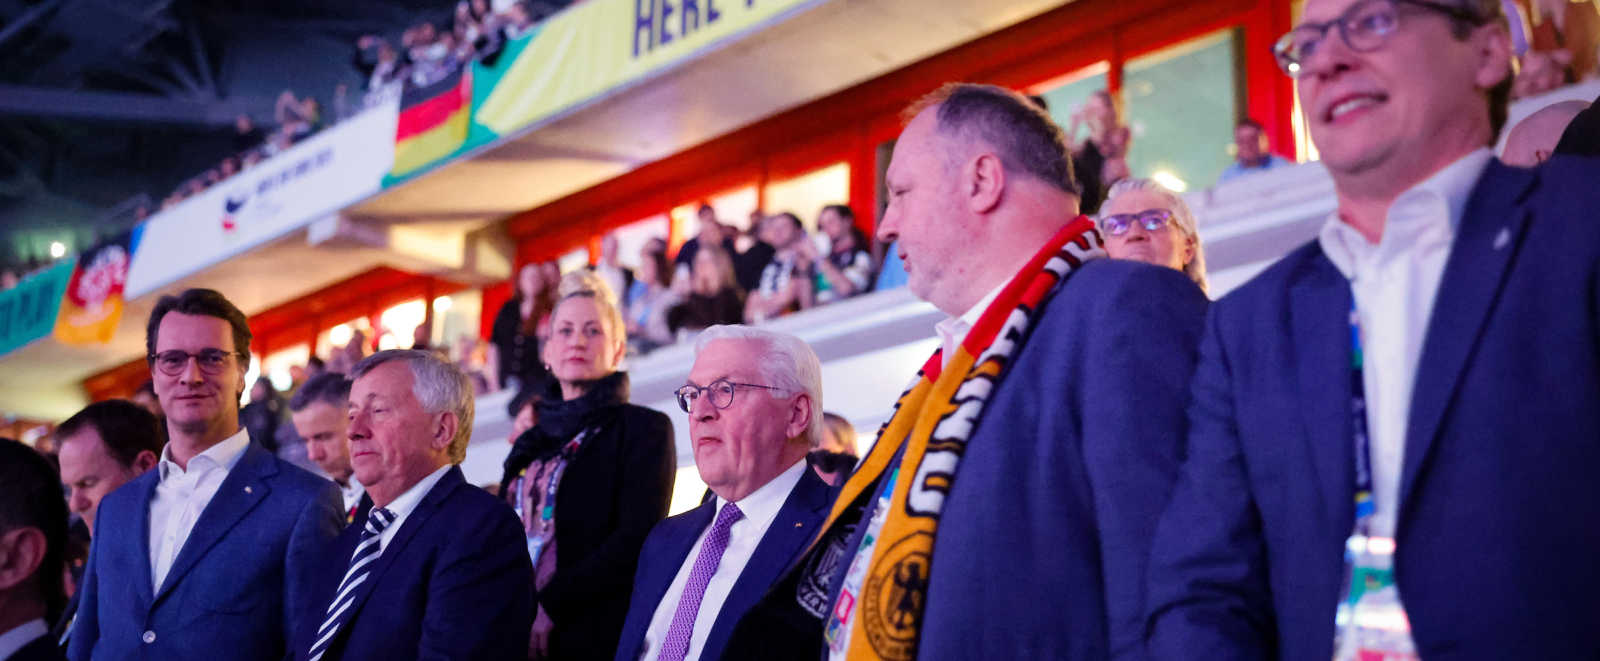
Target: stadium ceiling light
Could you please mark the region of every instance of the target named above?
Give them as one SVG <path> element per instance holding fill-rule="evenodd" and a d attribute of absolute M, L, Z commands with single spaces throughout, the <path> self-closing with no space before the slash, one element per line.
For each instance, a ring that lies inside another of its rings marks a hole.
<path fill-rule="evenodd" d="M 61 242 L 57 241 L 58 242 L 52 242 L 50 246 L 50 253 L 52 258 L 58 259 L 64 256 L 66 251 L 65 245 Z"/>
<path fill-rule="evenodd" d="M 433 309 L 437 312 L 446 312 L 451 308 L 452 302 L 448 297 L 438 297 L 433 302 Z"/>

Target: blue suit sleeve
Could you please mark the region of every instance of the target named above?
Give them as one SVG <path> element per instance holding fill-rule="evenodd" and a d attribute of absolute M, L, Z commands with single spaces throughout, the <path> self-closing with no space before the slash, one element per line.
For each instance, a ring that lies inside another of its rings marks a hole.
<path fill-rule="evenodd" d="M 69 641 L 66 655 L 70 661 L 90 661 L 93 650 L 99 638 L 98 603 L 99 592 L 98 585 L 97 555 L 101 546 L 101 535 L 95 535 L 92 539 L 85 570 L 79 587 L 80 593 L 78 610 L 69 635 Z M 99 526 L 98 512 L 96 530 L 105 531 L 104 527 Z"/>
<path fill-rule="evenodd" d="M 490 508 L 470 529 L 483 530 L 483 534 L 458 536 L 442 550 L 426 582 L 428 592 L 417 656 L 418 661 L 521 661 L 526 658 L 529 632 L 534 621 L 533 572 L 522 529 L 507 504 L 490 501 Z"/>
<path fill-rule="evenodd" d="M 1227 349 L 1219 331 L 1224 304 L 1212 309 L 1193 386 L 1188 456 L 1170 503 L 1156 530 L 1149 572 L 1148 644 L 1152 657 L 1163 661 L 1228 659 L 1265 661 L 1275 657 L 1270 588 L 1268 584 L 1261 519 L 1252 498 L 1240 442 Z"/>
<path fill-rule="evenodd" d="M 285 565 L 283 610 L 284 640 L 288 642 L 290 657 L 295 643 L 294 628 L 299 622 L 305 603 L 314 588 L 316 569 L 328 545 L 339 533 L 346 523 L 342 507 L 343 499 L 334 482 L 323 480 L 314 498 L 310 499 L 301 513 L 291 534 Z"/>
<path fill-rule="evenodd" d="M 1088 355 L 1082 388 L 1083 454 L 1092 492 L 1100 546 L 1112 659 L 1144 659 L 1145 567 L 1151 539 L 1182 460 L 1186 426 L 1185 410 L 1207 303 L 1199 289 L 1183 275 L 1170 269 L 1140 268 L 1115 282 L 1098 318 L 1089 323 Z"/>

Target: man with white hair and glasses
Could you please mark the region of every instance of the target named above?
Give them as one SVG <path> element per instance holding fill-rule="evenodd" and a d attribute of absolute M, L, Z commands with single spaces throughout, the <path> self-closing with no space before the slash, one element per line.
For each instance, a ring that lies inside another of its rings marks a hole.
<path fill-rule="evenodd" d="M 1499 0 L 1307 0 L 1300 23 L 1274 49 L 1283 71 L 1295 79 L 1309 129 L 1335 184 L 1337 207 L 1316 238 L 1213 305 L 1193 385 L 1186 463 L 1153 539 L 1149 571 L 1147 642 L 1153 659 L 1318 660 L 1600 659 L 1600 480 L 1600 252 L 1600 163 L 1558 156 L 1531 169 L 1508 168 L 1488 151 L 1505 121 L 1512 46 Z"/>
<path fill-rule="evenodd" d="M 696 358 L 685 385 L 676 392 L 680 406 L 689 414 L 692 447 L 700 475 L 716 497 L 688 512 L 664 520 L 650 533 L 640 558 L 629 612 L 616 658 L 620 661 L 718 660 L 733 628 L 808 544 L 838 493 L 807 466 L 806 456 L 822 439 L 823 421 L 820 362 L 810 347 L 793 335 L 743 326 L 713 326 L 697 337 Z"/>

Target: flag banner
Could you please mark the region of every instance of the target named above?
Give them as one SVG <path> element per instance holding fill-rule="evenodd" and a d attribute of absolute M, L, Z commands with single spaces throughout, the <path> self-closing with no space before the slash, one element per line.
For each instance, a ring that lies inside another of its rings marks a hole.
<path fill-rule="evenodd" d="M 454 153 L 466 142 L 472 101 L 472 76 L 470 67 L 463 67 L 444 79 L 428 86 L 409 90 L 402 95 L 400 112 L 396 130 L 394 164 L 388 176 L 400 178 L 419 170 Z"/>
<path fill-rule="evenodd" d="M 0 357 L 32 342 L 50 335 L 64 293 L 75 271 L 75 260 L 68 259 L 26 278 L 14 288 L 0 292 Z"/>
<path fill-rule="evenodd" d="M 125 302 L 124 291 L 131 262 L 133 233 L 128 231 L 107 241 L 80 255 L 64 294 L 54 328 L 56 340 L 69 345 L 105 344 L 110 342 L 121 320 Z"/>

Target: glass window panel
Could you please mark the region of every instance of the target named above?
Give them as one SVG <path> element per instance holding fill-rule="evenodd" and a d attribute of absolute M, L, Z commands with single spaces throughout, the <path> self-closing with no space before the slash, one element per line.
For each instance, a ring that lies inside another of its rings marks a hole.
<path fill-rule="evenodd" d="M 765 210 L 768 214 L 786 212 L 794 213 L 808 231 L 815 231 L 817 217 L 824 206 L 835 204 L 848 204 L 850 173 L 848 163 L 837 163 L 788 180 L 770 182 L 766 187 Z"/>
<path fill-rule="evenodd" d="M 1044 98 L 1047 103 L 1051 117 L 1065 130 L 1071 125 L 1071 118 L 1084 104 L 1092 93 L 1106 88 L 1109 63 L 1101 62 L 1035 87 L 1033 93 Z M 1068 136 L 1069 141 L 1075 142 L 1087 137 L 1088 125 L 1082 125 L 1075 136 Z"/>
<path fill-rule="evenodd" d="M 1237 115 L 1236 70 L 1233 30 L 1227 30 L 1129 61 L 1125 68 L 1123 93 L 1127 120 L 1134 136 L 1129 154 L 1129 168 L 1134 177 L 1151 177 L 1170 182 L 1169 177 L 1184 182 L 1186 188 L 1195 189 L 1212 185 L 1233 157 L 1228 154 Z"/>

